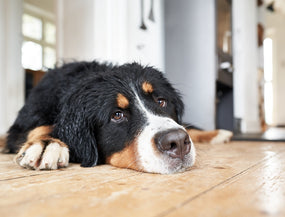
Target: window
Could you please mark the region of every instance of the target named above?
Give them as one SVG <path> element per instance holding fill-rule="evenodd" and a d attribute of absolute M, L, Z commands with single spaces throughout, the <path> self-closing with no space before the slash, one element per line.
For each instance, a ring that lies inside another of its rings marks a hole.
<path fill-rule="evenodd" d="M 56 43 L 56 27 L 53 21 L 45 17 L 38 16 L 32 13 L 24 12 L 22 19 L 22 31 L 24 39 L 22 46 L 22 66 L 27 69 L 38 70 L 43 70 L 49 68 L 53 68 L 56 61 L 56 49 L 55 51 Z"/>

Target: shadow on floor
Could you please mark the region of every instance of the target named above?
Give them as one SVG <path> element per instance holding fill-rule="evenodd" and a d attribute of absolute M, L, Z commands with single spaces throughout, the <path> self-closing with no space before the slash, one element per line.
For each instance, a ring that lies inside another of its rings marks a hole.
<path fill-rule="evenodd" d="M 274 127 L 270 128 L 263 133 L 256 133 L 238 134 L 234 135 L 233 139 L 231 140 L 238 141 L 266 141 L 281 142 L 285 142 L 285 128 L 281 128 Z"/>

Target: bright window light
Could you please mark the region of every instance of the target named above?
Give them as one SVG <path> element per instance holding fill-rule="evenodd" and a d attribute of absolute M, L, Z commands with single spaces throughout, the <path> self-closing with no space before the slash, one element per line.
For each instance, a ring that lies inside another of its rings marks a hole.
<path fill-rule="evenodd" d="M 266 38 L 263 43 L 264 47 L 264 79 L 265 83 L 264 84 L 264 102 L 265 116 L 265 120 L 268 125 L 271 125 L 273 122 L 273 87 L 272 83 L 273 75 L 273 52 L 272 39 L 270 38 Z"/>
<path fill-rule="evenodd" d="M 34 70 L 40 70 L 42 67 L 42 46 L 39 44 L 29 41 L 25 41 L 22 45 L 22 65 L 25 69 L 26 68 Z"/>
<path fill-rule="evenodd" d="M 265 112 L 265 122 L 269 125 L 271 125 L 273 122 L 273 91 L 272 82 L 265 82 L 264 87 L 264 102 L 265 108 L 264 106 Z"/>
<path fill-rule="evenodd" d="M 266 38 L 264 41 L 264 79 L 267 83 L 267 81 L 272 81 L 272 72 L 273 68 L 272 59 L 272 39 L 270 38 Z"/>
<path fill-rule="evenodd" d="M 45 24 L 44 31 L 45 41 L 50 44 L 55 44 L 56 42 L 56 28 L 54 24 L 49 22 L 46 22 Z"/>
<path fill-rule="evenodd" d="M 22 18 L 22 31 L 23 35 L 22 52 L 22 64 L 23 68 L 27 69 L 38 70 L 45 70 L 48 68 L 54 68 L 56 61 L 56 26 L 54 22 L 49 18 L 39 15 L 35 15 L 31 14 L 31 12 L 27 10 L 24 14 Z"/>
<path fill-rule="evenodd" d="M 55 67 L 56 59 L 56 54 L 55 49 L 49 47 L 45 47 L 44 50 L 44 66 L 48 68 L 53 68 Z"/>
<path fill-rule="evenodd" d="M 36 17 L 31 16 L 27 14 L 24 14 L 23 16 L 23 20 L 22 27 L 23 35 L 29 37 L 33 39 L 40 40 L 42 39 L 42 20 Z"/>

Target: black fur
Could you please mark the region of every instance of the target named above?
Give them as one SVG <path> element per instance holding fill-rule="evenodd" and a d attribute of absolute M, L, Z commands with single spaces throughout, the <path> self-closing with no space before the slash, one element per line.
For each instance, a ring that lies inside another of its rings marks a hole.
<path fill-rule="evenodd" d="M 38 85 L 33 89 L 24 106 L 20 111 L 15 122 L 8 131 L 7 146 L 8 150 L 12 153 L 16 152 L 25 141 L 29 132 L 36 127 L 44 125 L 53 125 L 53 130 L 51 136 L 59 139 L 68 145 L 70 152 L 70 162 L 79 162 L 83 166 L 93 166 L 105 162 L 106 158 L 112 154 L 121 150 L 132 141 L 140 132 L 142 127 L 146 125 L 145 118 L 136 106 L 134 91 L 135 90 L 146 106 L 155 113 L 164 116 L 170 117 L 180 123 L 183 112 L 183 105 L 181 98 L 177 92 L 166 79 L 161 72 L 151 67 L 144 67 L 136 63 L 119 66 L 114 66 L 106 64 L 102 64 L 95 62 L 79 62 L 67 64 L 62 67 L 49 71 Z M 125 120 L 121 122 L 114 122 L 110 120 L 112 116 L 117 110 L 123 110 L 117 107 L 116 97 L 119 92 L 128 98 L 130 102 L 130 106 L 122 111 L 125 116 Z M 154 92 L 151 94 L 147 94 L 142 91 L 141 86 L 144 81 L 149 81 L 154 87 Z M 168 107 L 164 108 L 159 107 L 154 99 L 160 97 L 166 99 Z"/>

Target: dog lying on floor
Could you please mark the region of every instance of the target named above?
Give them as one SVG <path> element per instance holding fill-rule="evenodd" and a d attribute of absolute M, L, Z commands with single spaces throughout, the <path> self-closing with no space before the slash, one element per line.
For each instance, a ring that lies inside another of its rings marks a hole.
<path fill-rule="evenodd" d="M 100 164 L 110 164 L 117 167 L 134 169 L 140 171 L 155 173 L 167 174 L 184 171 L 195 163 L 195 148 L 193 142 L 207 142 L 216 143 L 229 141 L 232 135 L 229 131 L 221 130 L 211 131 L 187 130 L 180 124 L 184 107 L 180 95 L 171 85 L 161 72 L 151 67 L 144 67 L 137 63 L 127 64 L 120 66 L 113 66 L 109 64 L 103 64 L 95 62 L 77 62 L 64 65 L 48 72 L 37 86 L 31 92 L 24 106 L 20 111 L 16 120 L 8 132 L 6 149 L 11 153 L 18 152 L 15 159 L 20 166 L 31 169 L 55 169 L 68 166 L 69 161 L 80 163 L 84 167 L 90 167 Z"/>

